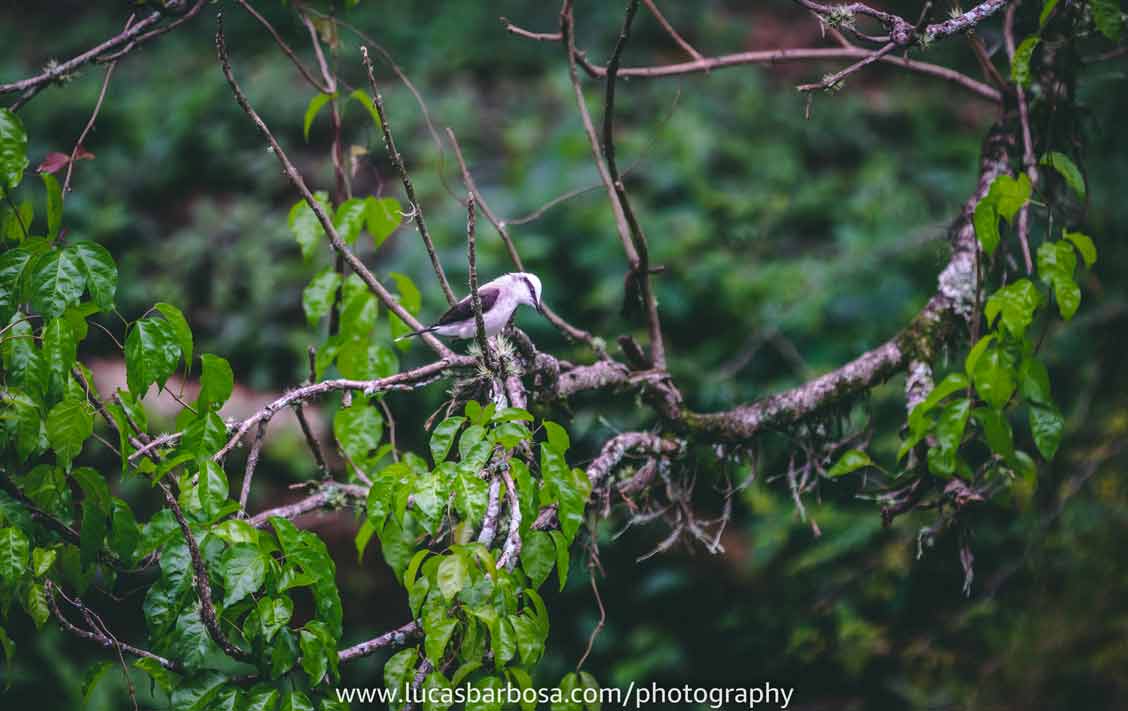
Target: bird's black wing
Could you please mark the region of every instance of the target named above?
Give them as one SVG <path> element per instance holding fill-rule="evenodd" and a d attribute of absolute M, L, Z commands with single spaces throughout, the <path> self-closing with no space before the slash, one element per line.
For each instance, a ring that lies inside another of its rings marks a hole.
<path fill-rule="evenodd" d="M 435 325 L 441 326 L 474 318 L 471 296 L 467 296 L 453 306 L 441 316 Z M 500 295 L 500 288 L 496 287 L 480 288 L 478 292 L 482 307 L 483 314 L 489 311 L 497 301 Z"/>

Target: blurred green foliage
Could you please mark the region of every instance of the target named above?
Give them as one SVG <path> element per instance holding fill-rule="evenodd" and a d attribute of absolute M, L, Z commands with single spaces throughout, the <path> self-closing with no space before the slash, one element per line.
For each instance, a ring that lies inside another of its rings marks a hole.
<path fill-rule="evenodd" d="M 984 506 L 974 517 L 975 582 L 965 599 L 955 536 L 948 532 L 918 553 L 918 532 L 930 519 L 917 513 L 886 529 L 852 477 L 826 485 L 806 510 L 822 535 L 800 520 L 780 477 L 787 443 L 768 437 L 717 556 L 683 547 L 636 564 L 667 533 L 659 523 L 612 540 L 623 520 L 601 523 L 599 589 L 609 617 L 586 665 L 604 684 L 793 685 L 800 708 L 1122 708 L 1128 704 L 1128 574 L 1121 547 L 1128 528 L 1128 491 L 1124 477 L 1128 382 L 1124 371 L 1128 206 L 1117 194 L 1128 179 L 1120 122 L 1128 109 L 1124 58 L 1087 68 L 1079 86 L 1088 132 L 1084 167 L 1090 188 L 1088 223 L 1103 255 L 1078 318 L 1047 333 L 1045 354 L 1068 425 L 1062 451 L 1017 512 Z M 815 97 L 809 121 L 793 84 L 819 76 L 818 66 L 795 66 L 738 68 L 666 80 L 622 82 L 618 134 L 628 185 L 650 237 L 673 374 L 699 409 L 713 409 L 764 395 L 833 367 L 894 333 L 928 299 L 947 254 L 942 232 L 972 188 L 978 147 L 994 109 L 946 84 L 880 67 L 852 79 L 838 95 Z M 155 300 L 182 306 L 202 350 L 227 356 L 241 385 L 278 391 L 306 378 L 306 348 L 324 336 L 309 329 L 301 309 L 301 288 L 330 258 L 325 250 L 305 263 L 285 224 L 294 193 L 228 91 L 213 54 L 214 12 L 209 7 L 197 19 L 121 62 L 87 148 L 97 157 L 76 167 L 66 227 L 111 249 L 122 271 L 117 307 L 132 319 Z M 512 220 L 597 179 L 572 100 L 560 47 L 509 36 L 496 17 L 547 32 L 555 28 L 556 8 L 535 3 L 362 3 L 347 18 L 381 43 L 416 84 L 437 130 L 452 126 L 494 211 Z M 546 303 L 596 334 L 616 334 L 638 328 L 619 313 L 624 266 L 605 196 L 599 188 L 577 196 L 512 229 L 527 265 L 544 279 Z M 322 114 L 304 142 L 302 119 L 313 93 L 252 19 L 229 5 L 226 20 L 234 68 L 254 102 L 316 188 L 331 188 L 327 121 Z M 466 283 L 462 190 L 450 149 L 440 155 L 416 100 L 385 65 L 379 73 L 388 112 L 453 283 Z M 73 2 L 4 6 L 0 25 L 14 29 L 0 58 L 0 78 L 25 77 L 51 57 L 68 56 L 119 30 L 120 14 Z M 712 3 L 669 4 L 668 17 L 708 54 L 818 40 L 816 24 L 786 3 Z M 84 670 L 104 653 L 51 628 L 38 636 L 16 625 L 9 632 L 28 641 L 7 676 L 6 702 L 79 707 Z M 350 531 L 329 522 L 322 528 L 338 561 L 348 641 L 385 630 L 410 614 L 388 568 L 373 554 L 356 566 Z M 49 151 L 68 151 L 97 97 L 102 73 L 87 68 L 64 89 L 49 89 L 20 112 L 32 138 L 33 163 Z M 575 666 L 598 619 L 584 560 L 574 560 L 568 588 L 548 600 L 555 621 L 542 671 L 548 684 Z M 414 230 L 408 223 L 378 249 L 363 243 L 359 252 L 380 276 L 403 271 L 424 287 L 423 316 L 439 314 L 444 304 Z M 353 179 L 356 194 L 402 195 L 369 117 L 356 105 L 345 116 L 347 142 L 369 149 Z M 590 453 L 610 431 L 640 424 L 637 410 L 593 395 L 580 401 L 570 428 L 578 450 Z M 618 6 L 580 1 L 578 39 L 594 62 L 606 58 L 621 17 Z M 863 403 L 876 424 L 875 450 L 892 456 L 903 406 L 903 381 L 896 378 Z M 287 483 L 316 475 L 295 442 L 269 448 L 259 472 L 281 498 Z M 423 450 L 422 423 L 443 398 L 435 387 L 424 398 L 394 398 L 401 447 Z M 625 59 L 631 65 L 682 60 L 656 22 L 644 17 Z M 519 322 L 542 347 L 567 358 L 585 357 L 544 323 L 524 315 Z M 303 27 L 278 3 L 262 8 L 312 67 Z M 93 691 L 89 708 L 121 708 L 124 682 L 112 668 Z M 351 86 L 364 83 L 355 37 L 343 34 L 336 60 Z M 480 270 L 489 276 L 509 269 L 500 240 L 480 238 Z M 343 668 L 346 684 L 377 685 L 381 659 Z M 975 71 L 970 51 L 953 41 L 928 58 Z M 106 622 L 126 637 L 142 620 L 111 609 Z M 716 472 L 701 472 L 702 507 L 708 511 Z M 90 338 L 84 356 L 111 355 L 113 345 Z M 601 108 L 598 85 L 588 83 L 590 106 Z M 144 503 L 146 492 L 127 489 L 116 494 Z"/>

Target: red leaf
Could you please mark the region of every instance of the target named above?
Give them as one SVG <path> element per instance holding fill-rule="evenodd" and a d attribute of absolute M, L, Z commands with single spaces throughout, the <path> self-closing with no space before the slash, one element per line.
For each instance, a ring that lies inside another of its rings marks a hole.
<path fill-rule="evenodd" d="M 65 167 L 70 161 L 70 157 L 66 154 L 59 152 L 51 152 L 46 155 L 42 162 L 37 166 L 37 173 L 55 173 Z"/>
<path fill-rule="evenodd" d="M 96 155 L 88 151 L 85 147 L 80 144 L 75 151 L 75 160 L 81 160 L 94 159 Z"/>

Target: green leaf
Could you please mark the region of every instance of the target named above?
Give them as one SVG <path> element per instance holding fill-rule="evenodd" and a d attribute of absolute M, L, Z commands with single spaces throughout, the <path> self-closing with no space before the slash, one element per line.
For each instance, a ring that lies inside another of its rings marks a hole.
<path fill-rule="evenodd" d="M 1068 320 L 1074 315 L 1079 307 L 1081 298 L 1080 288 L 1074 280 L 1077 258 L 1073 245 L 1063 240 L 1055 242 L 1045 242 L 1038 248 L 1037 255 L 1038 274 L 1042 281 L 1052 286 L 1063 319 Z"/>
<path fill-rule="evenodd" d="M 1059 0 L 1045 0 L 1042 10 L 1039 17 L 1039 27 L 1041 28 L 1045 26 L 1051 14 L 1057 5 Z"/>
<path fill-rule="evenodd" d="M 928 462 L 931 473 L 949 476 L 955 473 L 957 456 L 970 414 L 971 401 L 965 397 L 948 404 L 940 413 L 935 430 L 938 446 L 929 451 Z"/>
<path fill-rule="evenodd" d="M 328 315 L 342 281 L 341 275 L 331 267 L 327 267 L 316 275 L 305 288 L 302 295 L 302 306 L 310 326 L 315 327 L 321 319 Z"/>
<path fill-rule="evenodd" d="M 175 370 L 181 355 L 181 349 L 171 324 L 167 320 L 151 317 L 147 317 L 136 322 L 127 335 L 125 346 L 127 381 L 130 392 L 139 399 L 146 394 L 150 385 L 156 382 L 161 388 Z"/>
<path fill-rule="evenodd" d="M 373 101 L 368 94 L 368 93 L 361 89 L 356 89 L 349 94 L 349 98 L 362 104 L 368 111 L 377 129 L 380 130 L 382 125 L 379 113 Z"/>
<path fill-rule="evenodd" d="M 20 118 L 12 111 L 6 108 L 0 108 L 0 193 L 6 194 L 19 185 L 22 180 L 23 174 L 29 163 L 27 156 L 27 136 Z"/>
<path fill-rule="evenodd" d="M 69 245 L 66 249 L 73 257 L 78 264 L 85 279 L 85 284 L 91 298 L 101 311 L 107 310 L 113 307 L 118 280 L 118 272 L 117 267 L 111 255 L 102 245 L 89 241 L 78 241 Z"/>
<path fill-rule="evenodd" d="M 27 586 L 23 601 L 23 605 L 25 610 L 34 623 L 37 630 L 40 630 L 50 616 L 50 612 L 46 598 L 45 588 L 42 583 L 37 582 Z"/>
<path fill-rule="evenodd" d="M 546 420 L 542 423 L 545 430 L 549 446 L 561 454 L 564 454 L 570 446 L 570 439 L 566 430 L 561 426 L 554 422 Z"/>
<path fill-rule="evenodd" d="M 1094 242 L 1088 235 L 1077 232 L 1063 231 L 1064 238 L 1073 244 L 1074 246 L 1081 255 L 1086 267 L 1090 268 L 1097 262 L 1097 251 Z"/>
<path fill-rule="evenodd" d="M 567 582 L 570 560 L 570 551 L 568 542 L 563 533 L 557 529 L 549 532 L 554 544 L 556 551 L 557 575 L 558 573 L 559 590 L 563 591 Z"/>
<path fill-rule="evenodd" d="M 81 451 L 84 443 L 93 433 L 93 415 L 87 403 L 75 400 L 66 400 L 57 404 L 48 414 L 46 424 L 48 441 L 64 467 L 69 467 L 71 462 Z"/>
<path fill-rule="evenodd" d="M 438 665 L 441 661 L 458 620 L 447 615 L 447 609 L 443 603 L 426 605 L 423 612 L 422 621 L 424 632 L 424 645 L 427 658 L 434 664 Z"/>
<path fill-rule="evenodd" d="M 1032 35 L 1023 40 L 1016 49 L 1011 63 L 1011 79 L 1020 86 L 1027 87 L 1030 83 L 1030 64 L 1033 52 L 1040 42 L 1040 36 Z"/>
<path fill-rule="evenodd" d="M 319 93 L 310 100 L 305 113 L 303 123 L 303 134 L 307 143 L 309 139 L 309 131 L 314 120 L 321 109 L 326 103 L 335 98 L 336 94 Z"/>
<path fill-rule="evenodd" d="M 985 253 L 989 256 L 993 255 L 1001 240 L 998 224 L 999 216 L 994 202 L 985 198 L 977 204 L 973 213 L 973 224 L 976 235 Z"/>
<path fill-rule="evenodd" d="M 146 673 L 153 681 L 160 688 L 168 694 L 178 685 L 180 680 L 179 675 L 169 670 L 162 666 L 156 661 L 150 658 L 143 657 L 133 662 L 134 667 Z"/>
<path fill-rule="evenodd" d="M 44 172 L 41 176 L 46 192 L 46 214 L 48 225 L 47 237 L 53 240 L 58 236 L 61 225 L 62 215 L 62 193 L 60 185 L 56 177 L 52 174 Z"/>
<path fill-rule="evenodd" d="M 345 243 L 351 245 L 355 242 L 366 222 L 367 208 L 367 199 L 351 198 L 344 202 L 337 208 L 334 220 L 334 225 L 342 239 Z"/>
<path fill-rule="evenodd" d="M 50 321 L 44 329 L 42 337 L 43 341 L 42 353 L 48 379 L 48 391 L 60 396 L 65 389 L 66 384 L 70 378 L 71 370 L 75 363 L 77 352 L 77 341 L 69 322 L 62 318 L 57 318 Z"/>
<path fill-rule="evenodd" d="M 31 268 L 29 285 L 31 306 L 46 319 L 54 318 L 61 315 L 70 306 L 78 302 L 85 288 L 85 280 L 80 263 L 74 252 L 68 249 L 50 251 L 38 258 Z"/>
<path fill-rule="evenodd" d="M 170 707 L 180 711 L 205 711 L 211 702 L 218 694 L 228 679 L 227 675 L 213 671 L 203 671 L 181 682 L 174 687 L 171 694 Z"/>
<path fill-rule="evenodd" d="M 50 569 L 57 557 L 57 551 L 54 549 L 36 547 L 32 552 L 32 570 L 36 578 L 42 578 Z"/>
<path fill-rule="evenodd" d="M 198 411 L 219 410 L 228 399 L 233 391 L 234 379 L 232 368 L 226 359 L 216 355 L 206 353 L 201 355 L 201 368 L 200 391 L 197 401 Z"/>
<path fill-rule="evenodd" d="M 1052 461 L 1059 447 L 1065 427 L 1064 419 L 1060 412 L 1052 405 L 1033 404 L 1029 405 L 1029 418 L 1031 430 L 1035 443 L 1039 451 L 1047 461 Z"/>
<path fill-rule="evenodd" d="M 267 688 L 261 688 L 257 690 L 252 689 L 244 705 L 240 711 L 275 711 L 279 693 L 277 689 Z"/>
<path fill-rule="evenodd" d="M 1007 419 L 1003 413 L 997 410 L 982 407 L 974 409 L 973 414 L 983 431 L 986 441 L 993 452 L 1007 459 L 1013 457 L 1014 453 L 1013 432 Z"/>
<path fill-rule="evenodd" d="M 995 409 L 1000 410 L 1005 407 L 1016 387 L 1015 381 L 1014 364 L 1004 351 L 994 344 L 977 359 L 973 376 L 976 390 L 980 397 Z"/>
<path fill-rule="evenodd" d="M 112 511 L 112 498 L 107 481 L 98 471 L 90 467 L 82 467 L 71 472 L 71 476 L 78 484 L 82 491 L 85 500 L 94 505 L 97 510 L 107 515 Z"/>
<path fill-rule="evenodd" d="M 265 582 L 268 560 L 257 545 L 246 543 L 233 545 L 225 551 L 221 561 L 221 566 L 223 574 L 224 606 L 228 607 L 257 591 Z"/>
<path fill-rule="evenodd" d="M 106 672 L 115 666 L 115 662 L 105 660 L 94 664 L 88 669 L 84 675 L 80 691 L 84 701 L 89 703 L 89 697 L 94 688 Z"/>
<path fill-rule="evenodd" d="M 227 428 L 222 418 L 216 412 L 206 412 L 193 419 L 184 430 L 176 453 L 190 455 L 190 459 L 198 459 L 212 456 L 225 444 L 227 436 Z"/>
<path fill-rule="evenodd" d="M 1028 279 L 1023 278 L 1001 288 L 989 297 L 985 307 L 985 313 L 988 325 L 992 325 L 1001 314 L 1003 327 L 1016 338 L 1022 338 L 1027 327 L 1032 323 L 1034 314 L 1041 302 L 1041 296 L 1033 283 Z"/>
<path fill-rule="evenodd" d="M 180 348 L 186 365 L 190 367 L 193 353 L 193 338 L 191 330 L 181 310 L 171 304 L 160 302 L 154 305 L 155 309 L 164 316 L 171 328 L 172 333 L 177 344 Z"/>
<path fill-rule="evenodd" d="M 302 629 L 299 634 L 299 643 L 301 651 L 301 666 L 308 676 L 311 683 L 316 685 L 328 673 L 328 657 L 326 653 L 325 644 L 320 636 L 308 630 Z"/>
<path fill-rule="evenodd" d="M 16 248 L 8 249 L 0 254 L 0 323 L 8 323 L 15 312 L 16 306 L 22 300 L 20 293 L 25 270 L 37 253 L 31 248 L 27 246 L 21 246 Z"/>
<path fill-rule="evenodd" d="M 300 248 L 303 258 L 310 259 L 314 252 L 320 239 L 326 234 L 315 213 L 304 200 L 300 200 L 291 208 L 288 219 L 288 225 Z M 327 192 L 319 191 L 315 195 L 316 200 L 327 215 L 331 215 L 332 211 L 329 205 Z"/>
<path fill-rule="evenodd" d="M 1071 158 L 1062 153 L 1054 151 L 1044 154 L 1039 161 L 1039 165 L 1048 166 L 1056 170 L 1082 200 L 1086 197 L 1086 185 L 1081 171 Z"/>
<path fill-rule="evenodd" d="M 408 276 L 400 273 L 393 272 L 389 275 L 395 282 L 398 294 L 398 299 L 401 305 L 411 314 L 417 314 L 421 308 L 422 302 L 422 295 L 412 279 Z"/>
<path fill-rule="evenodd" d="M 466 586 L 469 576 L 469 572 L 464 559 L 459 554 L 452 554 L 443 557 L 438 567 L 436 578 L 439 588 L 445 598 L 450 601 Z"/>
<path fill-rule="evenodd" d="M 389 690 L 393 690 L 400 695 L 401 706 L 403 701 L 402 697 L 403 691 L 412 681 L 416 672 L 416 666 L 418 658 L 417 648 L 411 647 L 400 651 L 394 655 L 385 663 L 383 672 L 385 687 Z"/>
<path fill-rule="evenodd" d="M 23 532 L 14 526 L 0 528 L 0 579 L 10 587 L 14 586 L 23 579 L 28 565 L 29 551 L 29 542 Z"/>
<path fill-rule="evenodd" d="M 278 597 L 264 597 L 260 599 L 256 606 L 260 627 L 264 640 L 269 642 L 279 630 L 286 626 L 293 614 L 293 604 L 289 597 L 285 596 Z"/>
<path fill-rule="evenodd" d="M 308 696 L 304 693 L 300 691 L 291 691 L 284 696 L 278 711 L 316 711 Z"/>
<path fill-rule="evenodd" d="M 1019 386 L 1022 396 L 1029 402 L 1042 405 L 1053 406 L 1053 401 L 1049 376 L 1046 366 L 1034 356 L 1025 356 L 1020 364 L 1018 373 L 1019 377 Z"/>
<path fill-rule="evenodd" d="M 456 416 L 445 419 L 436 426 L 432 433 L 430 441 L 430 449 L 436 466 L 445 461 L 458 431 L 466 421 L 466 417 Z"/>
<path fill-rule="evenodd" d="M 333 432 L 343 450 L 357 466 L 367 466 L 380 446 L 383 433 L 383 416 L 377 408 L 368 404 L 364 399 L 357 397 L 350 407 L 339 410 L 333 418 Z"/>
<path fill-rule="evenodd" d="M 481 521 L 485 514 L 488 503 L 488 483 L 478 475 L 478 471 L 459 466 L 457 470 L 454 481 L 455 503 L 455 509 L 464 521 Z"/>
<path fill-rule="evenodd" d="M 365 216 L 367 229 L 373 239 L 375 247 L 379 248 L 390 235 L 400 226 L 402 219 L 402 208 L 400 203 L 396 198 L 388 197 L 379 198 L 369 197 L 365 203 Z"/>
<path fill-rule="evenodd" d="M 539 588 L 551 572 L 556 560 L 556 548 L 550 535 L 542 531 L 531 531 L 523 538 L 520 559 L 522 567 L 531 580 L 533 587 Z"/>
<path fill-rule="evenodd" d="M 844 453 L 826 474 L 831 478 L 835 478 L 846 475 L 864 467 L 875 466 L 868 454 L 861 450 L 853 449 Z"/>
<path fill-rule="evenodd" d="M 1090 0 L 1089 5 L 1091 9 L 1094 23 L 1099 31 L 1107 38 L 1114 42 L 1118 42 L 1120 38 L 1122 23 L 1119 0 Z M 2 129 L 0 129 L 0 136 L 3 136 Z"/>

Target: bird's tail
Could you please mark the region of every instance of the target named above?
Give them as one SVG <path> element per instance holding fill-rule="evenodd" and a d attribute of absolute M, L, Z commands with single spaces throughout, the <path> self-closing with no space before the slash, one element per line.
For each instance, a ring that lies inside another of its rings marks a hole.
<path fill-rule="evenodd" d="M 434 332 L 438 326 L 432 326 L 426 328 L 408 333 L 394 339 L 394 342 L 398 342 L 424 334 Z"/>

